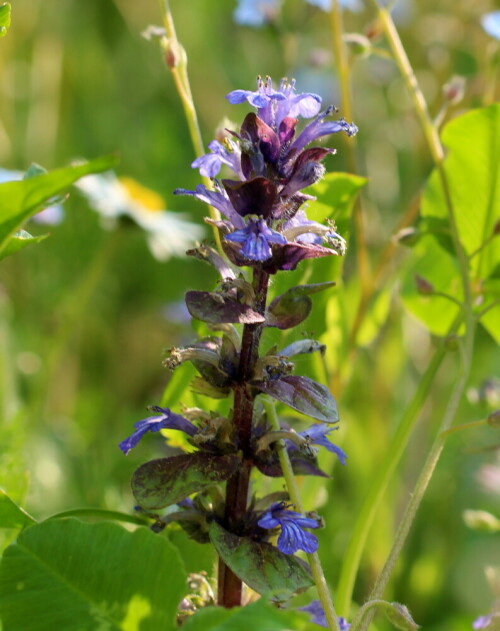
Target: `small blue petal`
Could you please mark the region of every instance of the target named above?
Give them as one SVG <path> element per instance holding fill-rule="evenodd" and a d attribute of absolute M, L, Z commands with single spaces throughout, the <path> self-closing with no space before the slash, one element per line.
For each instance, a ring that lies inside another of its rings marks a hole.
<path fill-rule="evenodd" d="M 126 456 L 134 446 L 135 447 L 144 435 L 148 432 L 157 432 L 163 429 L 174 429 L 182 431 L 190 436 L 196 434 L 198 430 L 192 423 L 180 415 L 174 413 L 167 408 L 162 408 L 155 405 L 152 409 L 161 414 L 158 416 L 152 416 L 139 421 L 134 424 L 135 431 L 128 437 L 119 443 L 119 447 Z"/>
<path fill-rule="evenodd" d="M 323 607 L 319 600 L 313 600 L 309 605 L 299 608 L 299 611 L 303 611 L 310 614 L 312 622 L 318 625 L 323 627 L 328 628 L 328 625 Z M 351 626 L 344 617 L 338 617 L 337 619 L 340 631 L 348 631 Z"/>
<path fill-rule="evenodd" d="M 261 219 L 257 221 L 251 220 L 245 228 L 236 231 L 224 237 L 226 240 L 242 244 L 241 254 L 250 260 L 257 261 L 264 261 L 269 259 L 272 255 L 271 243 L 286 244 L 287 242 L 285 237 L 279 233 L 269 228 L 264 220 Z"/>
<path fill-rule="evenodd" d="M 486 33 L 498 40 L 500 40 L 500 10 L 489 13 L 482 16 L 481 21 L 482 26 Z"/>
<path fill-rule="evenodd" d="M 281 525 L 281 532 L 277 544 L 279 550 L 285 554 L 292 554 L 299 550 L 309 553 L 315 552 L 318 547 L 318 542 L 317 537 L 302 528 L 318 528 L 318 522 L 314 519 L 302 516 L 300 513 L 286 509 L 282 503 L 276 503 L 259 519 L 258 524 L 261 528 L 271 529 Z"/>
<path fill-rule="evenodd" d="M 362 2 L 359 0 L 339 0 L 339 3 L 342 8 L 346 8 L 352 11 L 360 11 L 362 8 Z M 325 11 L 329 11 L 331 8 L 331 0 L 306 0 L 310 5 L 316 6 Z"/>
<path fill-rule="evenodd" d="M 239 0 L 238 5 L 233 15 L 235 22 L 242 25 L 257 27 L 261 26 L 267 22 L 269 17 L 273 15 L 279 8 L 280 0 Z"/>

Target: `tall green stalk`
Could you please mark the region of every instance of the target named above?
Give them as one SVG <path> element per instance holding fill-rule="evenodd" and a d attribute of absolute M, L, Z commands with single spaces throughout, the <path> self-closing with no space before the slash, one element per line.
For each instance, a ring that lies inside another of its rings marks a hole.
<path fill-rule="evenodd" d="M 329 631 L 340 631 L 337 615 L 333 603 L 326 581 L 319 556 L 316 552 L 307 554 L 313 577 L 321 604 L 323 608 L 328 625 Z M 299 489 L 286 447 L 284 441 L 280 439 L 275 444 L 280 464 L 290 498 L 298 512 L 304 513 L 304 509 Z M 279 421 L 276 412 L 274 401 L 263 397 L 265 408 L 271 431 L 280 431 Z"/>
<path fill-rule="evenodd" d="M 441 343 L 420 380 L 419 385 L 410 403 L 406 409 L 390 444 L 387 449 L 387 455 L 377 472 L 362 506 L 357 515 L 349 544 L 344 554 L 336 597 L 337 607 L 341 615 L 348 615 L 355 581 L 364 548 L 372 525 L 388 485 L 405 450 L 411 435 L 418 421 L 424 404 L 427 399 L 437 373 L 446 354 L 446 344 Z M 454 334 L 462 320 L 461 314 L 452 325 L 448 334 Z"/>
<path fill-rule="evenodd" d="M 166 37 L 159 39 L 165 57 L 165 61 L 172 75 L 176 89 L 180 97 L 188 127 L 189 133 L 196 157 L 204 155 L 205 151 L 189 80 L 187 68 L 187 54 L 177 38 L 175 26 L 168 0 L 160 0 Z M 220 213 L 216 208 L 209 207 L 210 218 L 215 221 L 220 220 Z M 222 252 L 220 237 L 217 228 L 213 225 L 213 232 L 217 248 Z M 212 183 L 209 178 L 202 176 L 203 183 L 208 189 L 212 189 Z"/>
<path fill-rule="evenodd" d="M 369 0 L 378 12 L 379 19 L 390 46 L 393 57 L 400 70 L 411 96 L 442 185 L 449 218 L 451 235 L 458 262 L 464 297 L 463 310 L 465 330 L 459 378 L 451 394 L 447 408 L 440 425 L 438 432 L 414 489 L 407 507 L 399 525 L 391 551 L 370 595 L 370 600 L 378 599 L 382 596 L 404 544 L 418 509 L 434 471 L 443 448 L 446 437 L 443 433 L 447 431 L 453 422 L 461 399 L 464 393 L 470 372 L 473 354 L 475 331 L 477 321 L 473 311 L 471 290 L 469 280 L 468 259 L 460 240 L 451 193 L 443 163 L 444 151 L 439 138 L 438 131 L 429 114 L 426 102 L 390 14 L 386 9 L 381 8 L 375 0 Z M 373 610 L 370 610 L 356 627 L 356 631 L 366 631 L 373 617 Z"/>

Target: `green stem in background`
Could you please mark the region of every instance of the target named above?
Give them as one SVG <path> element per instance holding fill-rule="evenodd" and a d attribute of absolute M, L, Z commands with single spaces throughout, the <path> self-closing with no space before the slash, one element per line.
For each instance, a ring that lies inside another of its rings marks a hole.
<path fill-rule="evenodd" d="M 451 233 L 458 262 L 464 296 L 465 339 L 460 374 L 435 439 L 397 531 L 394 543 L 383 569 L 377 580 L 370 596 L 370 600 L 376 599 L 382 596 L 407 537 L 419 506 L 435 469 L 446 439 L 441 435 L 449 429 L 455 417 L 459 403 L 464 393 L 470 371 L 473 355 L 476 320 L 472 308 L 472 298 L 469 278 L 467 257 L 460 240 L 451 194 L 445 170 L 443 165 L 444 153 L 437 130 L 429 114 L 426 102 L 389 12 L 379 6 L 376 0 L 369 0 L 378 12 L 379 19 L 390 46 L 395 61 L 398 66 L 410 93 L 442 185 L 449 218 Z M 373 617 L 373 613 L 368 613 L 356 631 L 366 631 Z"/>
<path fill-rule="evenodd" d="M 338 0 L 333 0 L 330 15 L 334 57 L 340 88 L 341 110 L 343 117 L 350 121 L 354 121 L 352 94 L 350 76 L 350 67 L 345 43 L 343 39 L 343 30 L 342 9 Z M 353 209 L 353 218 L 356 237 L 357 255 L 357 264 L 362 290 L 361 301 L 365 301 L 369 290 L 370 270 L 361 202 L 358 197 Z M 355 145 L 355 139 L 351 138 L 346 145 L 346 152 L 348 168 L 353 173 L 357 172 Z"/>
<path fill-rule="evenodd" d="M 446 434 L 454 420 L 458 407 L 466 388 L 472 363 L 473 355 L 476 322 L 473 315 L 469 313 L 466 322 L 466 332 L 464 342 L 463 358 L 459 377 L 450 397 L 448 405 L 439 427 L 438 432 L 414 489 L 397 530 L 394 542 L 385 564 L 376 581 L 368 600 L 375 600 L 381 598 L 392 573 L 405 542 L 419 507 L 433 474 L 446 441 Z M 374 614 L 370 611 L 364 617 L 357 631 L 367 631 Z"/>
<path fill-rule="evenodd" d="M 317 553 L 313 553 L 307 555 L 314 580 L 330 631 L 340 631 L 338 620 L 326 581 L 320 560 Z M 303 507 L 299 489 L 286 448 L 285 444 L 283 440 L 278 440 L 275 445 L 283 475 L 290 498 L 298 512 L 303 513 L 305 512 Z M 276 413 L 275 402 L 270 398 L 263 396 L 262 399 L 270 426 L 273 431 L 280 431 L 279 421 Z"/>
<path fill-rule="evenodd" d="M 115 252 L 122 232 L 117 228 L 107 239 L 87 266 L 77 284 L 70 292 L 67 299 L 61 306 L 59 310 L 61 321 L 59 326 L 51 340 L 50 349 L 45 361 L 44 367 L 34 393 L 31 405 L 31 412 L 32 418 L 39 419 L 44 417 L 45 405 L 52 387 L 57 387 L 57 381 L 55 373 L 67 349 L 67 345 L 79 324 L 84 318 L 85 310 L 92 295 L 101 280 L 110 260 Z"/>
<path fill-rule="evenodd" d="M 187 54 L 177 38 L 173 17 L 170 9 L 168 0 L 160 0 L 166 37 L 160 39 L 161 46 L 165 56 L 165 61 L 172 75 L 178 93 L 181 100 L 196 158 L 204 155 L 205 151 L 189 80 L 187 69 Z M 216 208 L 209 207 L 210 216 L 212 220 L 216 221 L 220 220 L 220 213 Z M 217 228 L 213 225 L 213 233 L 218 249 L 222 253 L 220 238 Z M 207 188 L 212 190 L 212 183 L 209 178 L 202 176 L 202 181 Z"/>
<path fill-rule="evenodd" d="M 386 457 L 380 465 L 361 508 L 357 515 L 349 544 L 344 554 L 340 577 L 337 592 L 337 607 L 341 615 L 348 616 L 356 576 L 358 571 L 363 550 L 366 544 L 369 532 L 381 503 L 386 489 L 402 456 L 421 413 L 423 406 L 429 395 L 434 379 L 447 351 L 444 340 L 435 353 L 426 370 L 420 379 L 418 387 L 403 416 L 388 448 Z M 462 320 L 461 314 L 450 328 L 448 335 L 455 333 Z"/>

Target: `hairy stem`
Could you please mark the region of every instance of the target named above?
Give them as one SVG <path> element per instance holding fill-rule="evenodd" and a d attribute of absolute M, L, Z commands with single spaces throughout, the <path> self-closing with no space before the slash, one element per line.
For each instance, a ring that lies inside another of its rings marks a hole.
<path fill-rule="evenodd" d="M 245 324 L 243 331 L 238 374 L 238 384 L 235 389 L 234 402 L 233 422 L 236 429 L 238 443 L 243 455 L 243 464 L 238 470 L 227 482 L 226 491 L 225 513 L 224 517 L 226 526 L 233 532 L 238 533 L 244 524 L 247 507 L 250 478 L 252 466 L 250 448 L 254 401 L 248 382 L 251 378 L 258 356 L 259 343 L 263 328 L 263 324 Z M 223 561 L 219 558 L 218 581 L 218 604 L 227 608 L 241 605 L 242 582 Z M 256 267 L 254 272 L 255 310 L 263 315 L 265 310 L 269 277 L 267 273 Z"/>
<path fill-rule="evenodd" d="M 314 580 L 330 631 L 340 631 L 338 620 L 319 557 L 318 553 L 313 553 L 307 555 Z M 296 480 L 285 444 L 283 440 L 278 440 L 275 445 L 288 492 L 297 512 L 304 513 L 304 510 L 298 485 Z M 272 430 L 279 431 L 280 429 L 279 423 L 275 408 L 275 402 L 266 398 L 264 401 L 267 417 Z"/>

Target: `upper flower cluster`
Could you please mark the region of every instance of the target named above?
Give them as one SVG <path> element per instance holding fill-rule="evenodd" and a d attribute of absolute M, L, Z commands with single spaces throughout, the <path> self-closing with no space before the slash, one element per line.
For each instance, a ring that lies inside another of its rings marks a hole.
<path fill-rule="evenodd" d="M 295 81 L 282 80 L 278 88 L 274 88 L 270 78 L 258 79 L 256 91 L 236 90 L 227 95 L 229 102 L 235 104 L 247 102 L 257 109 L 256 113 L 247 114 L 239 131 L 230 131 L 232 138 L 226 140 L 225 145 L 214 140 L 209 146 L 212 152 L 195 160 L 191 166 L 199 168 L 202 175 L 215 179 L 223 165 L 229 166 L 237 179 L 214 180 L 214 191 L 200 184 L 194 191 L 176 190 L 177 194 L 188 194 L 217 208 L 224 217 L 222 221 L 216 222 L 226 254 L 231 261 L 238 266 L 261 264 L 269 274 L 281 270 L 293 270 L 301 260 L 341 253 L 345 251 L 345 241 L 331 228 L 309 220 L 301 206 L 312 198 L 300 191 L 320 180 L 325 171 L 322 160 L 336 150 L 322 147 L 307 147 L 316 139 L 342 131 L 351 136 L 357 133 L 357 127 L 342 120 L 328 120 L 334 110 L 333 105 L 321 111 L 321 98 L 315 93 L 295 93 Z M 313 119 L 301 132 L 297 133 L 299 117 Z"/>

